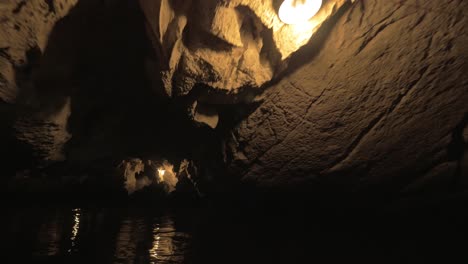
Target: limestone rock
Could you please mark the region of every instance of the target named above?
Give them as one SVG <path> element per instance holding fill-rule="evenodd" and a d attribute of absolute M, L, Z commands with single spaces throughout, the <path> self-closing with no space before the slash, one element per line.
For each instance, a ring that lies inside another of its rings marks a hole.
<path fill-rule="evenodd" d="M 137 179 L 137 175 L 141 174 L 144 170 L 145 166 L 142 160 L 138 159 L 132 159 L 128 161 L 124 161 L 118 166 L 122 171 L 123 179 L 124 177 L 125 188 L 129 194 L 131 194 L 136 191 L 139 190 L 148 185 L 152 182 L 146 175 Z"/>
<path fill-rule="evenodd" d="M 157 1 L 147 0 L 139 0 L 147 19 L 149 27 L 155 41 L 154 46 L 161 59 L 161 73 L 167 96 L 180 96 L 188 94 L 196 84 L 204 84 L 211 88 L 235 95 L 243 87 L 258 88 L 275 77 L 282 68 L 291 54 L 308 42 L 324 21 L 337 12 L 339 8 L 351 1 L 345 0 L 326 1 L 320 12 L 304 25 L 288 25 L 280 21 L 273 1 L 263 1 L 241 0 L 230 1 L 218 0 L 172 0 L 161 0 Z"/>
<path fill-rule="evenodd" d="M 16 86 L 15 75 L 14 71 L 13 66 L 6 58 L 2 57 L 0 57 L 0 99 L 1 99 L 7 103 L 13 103 L 16 97 L 16 90 L 17 90 Z"/>
<path fill-rule="evenodd" d="M 48 43 L 50 33 L 57 22 L 66 15 L 77 2 L 77 0 L 54 0 L 50 1 L 34 0 L 27 1 L 21 0 L 0 1 L 0 102 L 5 102 L 11 109 L 15 109 L 16 117 L 14 128 L 16 139 L 26 144 L 32 149 L 34 157 L 46 162 L 64 160 L 63 147 L 71 136 L 67 131 L 67 120 L 70 114 L 70 98 L 63 98 L 54 111 L 46 114 L 42 113 L 37 109 L 29 111 L 24 111 L 23 106 L 34 107 L 38 100 L 38 95 L 34 92 L 31 69 L 38 63 L 39 58 L 44 52 Z M 0 132 L 0 134 L 10 134 L 11 126 Z M 0 118 L 5 119 L 11 118 L 0 112 Z M 10 142 L 2 142 L 2 144 L 10 145 Z M 9 140 L 2 137 L 2 141 Z"/>
<path fill-rule="evenodd" d="M 251 181 L 260 185 L 284 185 L 307 182 L 336 182 L 349 189 L 384 186 L 399 189 L 420 177 L 435 164 L 447 159 L 447 149 L 451 141 L 451 135 L 468 111 L 467 49 L 465 44 L 468 40 L 466 30 L 468 6 L 466 1 L 423 2 L 413 0 L 400 2 L 371 0 L 356 2 L 350 10 L 346 11 L 331 31 L 320 52 L 314 57 L 305 58 L 310 51 L 309 45 L 302 48 L 303 56 L 293 57 L 290 61 L 301 61 L 283 79 L 268 90 L 260 107 L 237 126 L 230 141 L 231 155 L 230 170 L 245 181 Z"/>
<path fill-rule="evenodd" d="M 36 0 L 31 0 L 27 1 L 21 0 L 10 0 L 0 2 L 0 99 L 10 103 L 14 102 L 17 95 L 16 82 L 12 68 L 21 66 L 27 63 L 26 53 L 30 50 L 36 48 L 43 52 L 47 44 L 48 38 L 51 31 L 57 21 L 66 15 L 77 2 L 77 0 L 54 0 L 50 1 Z"/>
<path fill-rule="evenodd" d="M 219 116 L 214 107 L 211 107 L 201 104 L 198 103 L 195 107 L 194 119 L 196 122 L 203 123 L 214 129 L 215 128 L 217 127 L 219 120 Z"/>
<path fill-rule="evenodd" d="M 119 174 L 124 180 L 125 188 L 129 194 L 131 194 L 144 188 L 152 185 L 160 188 L 159 189 L 166 194 L 168 194 L 174 191 L 178 181 L 177 177 L 173 170 L 173 165 L 166 161 L 158 161 L 148 160 L 144 161 L 138 158 L 131 159 L 122 161 L 118 168 Z"/>
<path fill-rule="evenodd" d="M 67 130 L 67 121 L 71 112 L 70 98 L 68 98 L 59 112 L 49 115 L 27 115 L 19 116 L 15 124 L 16 137 L 18 140 L 31 146 L 33 152 L 39 160 L 49 162 L 65 160 L 64 150 L 64 146 L 71 137 Z"/>

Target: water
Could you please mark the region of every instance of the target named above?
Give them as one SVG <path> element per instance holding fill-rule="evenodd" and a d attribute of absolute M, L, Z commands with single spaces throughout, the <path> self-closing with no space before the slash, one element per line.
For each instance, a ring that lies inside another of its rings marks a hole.
<path fill-rule="evenodd" d="M 149 208 L 129 209 L 101 208 L 97 209 L 81 208 L 23 208 L 10 211 L 8 227 L 6 233 L 9 238 L 10 253 L 14 252 L 15 257 L 28 259 L 34 262 L 79 262 L 87 260 L 94 262 L 98 260 L 102 263 L 185 263 L 190 250 L 191 233 L 183 227 L 177 226 L 175 215 L 167 212 L 159 212 Z"/>
<path fill-rule="evenodd" d="M 220 210 L 208 207 L 173 210 L 159 210 L 155 208 L 137 208 L 130 206 L 122 208 L 68 207 L 63 206 L 16 208 L 4 209 L 2 220 L 7 222 L 0 225 L 2 237 L 0 263 L 96 263 L 139 264 L 178 263 L 254 264 L 269 263 L 398 263 L 432 259 L 434 254 L 455 259 L 466 252 L 465 244 L 459 241 L 466 241 L 465 224 L 455 211 L 442 210 L 440 219 L 426 214 L 417 217 L 410 215 L 373 217 L 366 215 L 354 219 L 349 215 L 335 215 L 309 207 L 300 207 L 296 210 L 278 210 L 276 206 L 265 210 L 261 206 L 242 209 L 223 204 Z"/>
<path fill-rule="evenodd" d="M 161 211 L 154 208 L 121 208 L 37 207 L 10 209 L 7 214 L 8 223 L 4 233 L 9 249 L 11 261 L 6 263 L 112 263 L 121 264 L 140 263 L 144 264 L 173 263 L 300 263 L 302 258 L 315 255 L 309 255 L 309 247 L 316 247 L 317 243 L 328 246 L 333 239 L 319 237 L 316 226 L 305 224 L 311 228 L 307 230 L 298 217 L 275 211 L 271 214 L 263 215 L 256 210 L 247 211 L 225 206 L 223 210 L 207 208 Z M 310 235 L 311 230 L 315 235 Z"/>

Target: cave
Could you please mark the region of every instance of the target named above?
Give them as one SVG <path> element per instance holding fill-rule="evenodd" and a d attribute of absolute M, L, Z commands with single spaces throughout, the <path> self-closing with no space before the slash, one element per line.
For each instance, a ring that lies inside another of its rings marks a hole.
<path fill-rule="evenodd" d="M 462 263 L 467 261 L 468 227 L 468 127 L 467 0 L 420 1 L 416 0 L 7 0 L 0 2 L 0 146 L 4 227 L 5 263 L 341 263 L 346 262 L 381 263 Z"/>

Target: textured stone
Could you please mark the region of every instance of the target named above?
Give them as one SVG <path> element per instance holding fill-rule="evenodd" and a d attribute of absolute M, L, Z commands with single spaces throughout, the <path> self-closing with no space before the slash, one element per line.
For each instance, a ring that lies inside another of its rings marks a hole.
<path fill-rule="evenodd" d="M 27 1 L 21 0 L 10 0 L 0 2 L 0 99 L 12 103 L 15 99 L 17 95 L 16 83 L 15 77 L 12 72 L 12 67 L 18 67 L 27 63 L 26 55 L 29 50 L 36 48 L 43 52 L 47 44 L 49 35 L 56 22 L 67 14 L 70 10 L 77 2 L 77 0 L 54 0 L 50 1 L 36 0 L 31 0 Z"/>
<path fill-rule="evenodd" d="M 217 112 L 215 108 L 200 103 L 196 103 L 196 105 L 194 111 L 194 121 L 201 123 L 203 123 L 214 129 L 215 128 L 217 127 L 219 121 L 219 117 Z"/>
<path fill-rule="evenodd" d="M 188 94 L 196 84 L 200 84 L 232 94 L 245 87 L 258 88 L 276 76 L 282 69 L 288 57 L 306 43 L 322 24 L 349 0 L 326 1 L 320 12 L 309 21 L 301 25 L 288 25 L 280 21 L 273 1 L 259 1 L 243 0 L 229 1 L 211 0 L 195 1 L 179 0 L 175 1 L 163 0 L 156 1 L 146 0 L 139 0 L 146 17 L 155 41 L 154 45 L 160 57 L 161 73 L 167 96 L 180 96 Z"/>
<path fill-rule="evenodd" d="M 173 172 L 173 165 L 172 165 L 166 161 L 161 161 L 163 162 L 148 160 L 144 161 L 137 158 L 122 161 L 118 168 L 119 175 L 124 179 L 124 186 L 128 193 L 131 194 L 144 188 L 153 185 L 159 187 L 166 195 L 174 191 L 178 181 L 177 175 Z"/>
<path fill-rule="evenodd" d="M 252 181 L 260 185 L 280 185 L 312 180 L 333 181 L 348 184 L 346 188 L 351 189 L 388 183 L 395 188 L 408 184 L 439 162 L 447 158 L 446 150 L 450 142 L 452 133 L 468 111 L 467 49 L 466 14 L 468 7 L 466 1 L 423 2 L 414 0 L 401 2 L 369 0 L 356 2 L 341 18 L 331 31 L 320 52 L 314 58 L 293 57 L 291 61 L 300 61 L 297 68 L 293 69 L 280 81 L 272 86 L 265 95 L 263 104 L 235 129 L 230 145 L 233 159 L 229 169 L 246 181 Z M 304 54 L 311 53 L 310 46 L 304 46 Z"/>
<path fill-rule="evenodd" d="M 49 115 L 24 115 L 18 117 L 14 126 L 16 133 L 16 138 L 20 141 L 27 144 L 31 147 L 34 154 L 39 160 L 48 161 L 61 161 L 65 160 L 64 147 L 67 142 L 71 137 L 67 130 L 67 125 L 68 119 L 71 113 L 71 109 L 70 98 L 68 98 L 59 112 Z"/>
<path fill-rule="evenodd" d="M 16 90 L 17 92 L 15 76 L 13 66 L 6 58 L 2 57 L 0 57 L 0 99 L 8 103 L 13 103 L 16 97 Z"/>
<path fill-rule="evenodd" d="M 453 173 L 453 162 L 460 161 L 460 173 L 466 178 L 466 158 L 459 157 L 458 138 L 455 128 L 460 127 L 468 110 L 466 30 L 467 1 L 457 0 L 441 2 L 360 0 L 350 6 L 349 1 L 328 1 L 317 18 L 327 18 L 334 23 L 312 22 L 295 39 L 293 27 L 284 25 L 278 20 L 274 6 L 268 1 L 237 0 L 233 1 L 140 1 L 151 34 L 145 35 L 142 16 L 138 7 L 128 11 L 129 1 L 79 1 L 89 6 L 64 21 L 57 33 L 57 40 L 51 48 L 48 36 L 56 21 L 67 13 L 74 1 L 12 1 L 0 4 L 0 107 L 19 114 L 14 126 L 17 138 L 29 145 L 40 158 L 51 161 L 63 159 L 63 146 L 70 136 L 67 127 L 74 131 L 68 154 L 71 160 L 83 162 L 141 152 L 175 156 L 180 160 L 192 154 L 201 174 L 207 174 L 208 181 L 221 175 L 222 159 L 227 160 L 230 172 L 245 181 L 252 181 L 260 185 L 284 185 L 307 182 L 337 182 L 349 189 L 378 185 L 402 189 L 438 171 Z M 172 100 L 158 98 L 147 86 L 142 60 L 147 58 L 148 35 L 157 53 L 151 74 L 159 84 L 161 75 L 167 95 L 186 95 L 199 87 L 210 91 L 202 95 Z M 231 153 L 218 153 L 218 132 L 225 133 L 234 122 L 227 120 L 233 112 L 238 122 L 226 147 Z M 193 112 L 194 119 L 215 128 L 220 123 L 220 129 L 215 131 L 191 124 L 180 110 L 196 101 L 200 107 Z M 257 101 L 260 105 L 243 121 L 236 114 L 251 111 L 243 104 L 226 107 L 217 96 L 239 103 Z M 23 92 L 22 103 L 40 111 L 33 114 L 6 106 L 18 101 L 18 89 Z M 38 80 L 31 80 L 36 68 L 44 71 Z M 65 102 L 38 99 L 65 96 Z M 266 93 L 254 99 L 252 91 L 262 91 L 267 87 Z M 39 83 L 47 89 L 39 91 L 33 86 Z M 72 124 L 66 124 L 72 110 Z M 131 17 L 127 20 L 121 18 L 124 13 Z M 18 76 L 25 71 L 29 76 Z"/>
<path fill-rule="evenodd" d="M 14 0 L 0 2 L 0 101 L 6 102 L 17 113 L 14 128 L 16 139 L 30 146 L 35 157 L 44 161 L 55 161 L 64 160 L 63 146 L 71 136 L 67 131 L 67 120 L 70 114 L 70 98 L 63 98 L 54 111 L 46 114 L 41 112 L 37 108 L 33 111 L 26 111 L 22 108 L 37 106 L 39 95 L 35 92 L 31 69 L 37 65 L 40 57 L 45 51 L 52 30 L 57 22 L 68 13 L 78 0 L 54 0 L 50 1 L 36 0 L 25 1 Z M 9 118 L 0 111 L 0 118 Z M 5 128 L 7 135 L 11 128 Z M 9 141 L 1 144 L 11 144 Z M 47 107 L 44 107 L 45 112 Z"/>

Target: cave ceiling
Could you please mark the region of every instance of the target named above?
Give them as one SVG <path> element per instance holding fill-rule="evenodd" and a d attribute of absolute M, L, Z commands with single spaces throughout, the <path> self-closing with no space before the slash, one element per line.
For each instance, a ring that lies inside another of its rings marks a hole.
<path fill-rule="evenodd" d="M 333 15 L 346 3 L 351 2 L 346 0 L 338 0 L 326 1 L 318 13 L 312 19 L 296 25 L 290 25 L 282 22 L 278 16 L 278 1 L 262 1 L 240 0 L 233 1 L 205 0 L 194 1 L 190 0 L 163 1 L 139 0 L 149 25 L 154 42 L 154 46 L 160 58 L 158 68 L 162 74 L 165 89 L 167 96 L 176 96 L 187 95 L 196 84 L 202 84 L 224 93 L 235 94 L 242 88 L 258 88 L 270 81 L 284 69 L 291 54 L 307 43 L 323 22 Z"/>

